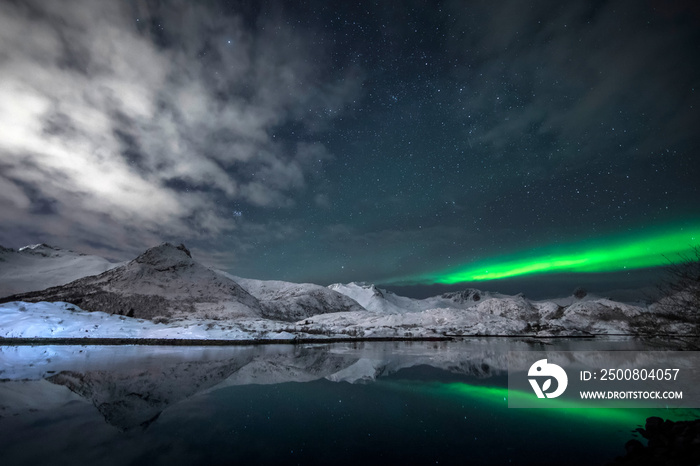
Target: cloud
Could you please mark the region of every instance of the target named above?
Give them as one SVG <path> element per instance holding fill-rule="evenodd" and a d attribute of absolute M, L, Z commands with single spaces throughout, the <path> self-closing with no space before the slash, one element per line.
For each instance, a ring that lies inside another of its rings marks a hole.
<path fill-rule="evenodd" d="M 238 221 L 225 213 L 226 202 L 240 202 L 263 207 L 289 207 L 319 169 L 317 161 L 332 158 L 321 143 L 312 141 L 295 149 L 275 137 L 275 129 L 289 123 L 299 124 L 312 137 L 321 125 L 314 115 L 325 112 L 338 113 L 359 93 L 359 79 L 354 76 L 333 75 L 321 64 L 323 51 L 311 45 L 308 37 L 277 19 L 260 19 L 253 25 L 236 16 L 225 17 L 201 5 L 183 2 L 135 3 L 77 0 L 65 2 L 3 2 L 0 7 L 0 174 L 2 178 L 0 216 L 14 219 L 0 240 L 15 242 L 38 231 L 61 244 L 87 242 L 119 243 L 128 250 L 170 237 L 210 237 L 235 229 Z M 35 208 L 40 199 L 51 201 L 52 210 Z"/>

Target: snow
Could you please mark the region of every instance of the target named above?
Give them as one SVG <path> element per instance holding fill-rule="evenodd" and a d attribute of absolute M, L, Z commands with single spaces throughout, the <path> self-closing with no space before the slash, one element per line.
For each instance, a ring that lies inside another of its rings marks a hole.
<path fill-rule="evenodd" d="M 385 290 L 379 289 L 370 284 L 358 283 L 353 282 L 348 284 L 332 284 L 328 288 L 352 298 L 367 310 L 371 312 L 375 312 L 387 314 L 398 314 L 408 312 L 417 312 L 422 310 L 416 300 L 399 296 Z"/>
<path fill-rule="evenodd" d="M 245 329 L 235 322 L 222 322 L 202 320 L 185 320 L 172 323 L 155 323 L 147 320 L 109 314 L 102 312 L 88 312 L 68 303 L 59 302 L 55 303 L 42 302 L 38 303 L 11 302 L 0 305 L 0 337 L 11 338 L 131 338 L 154 339 L 219 339 L 248 340 L 259 337 L 266 339 L 280 339 L 293 338 L 292 334 L 282 334 L 275 332 L 273 328 L 269 330 L 258 321 L 247 321 Z"/>
<path fill-rule="evenodd" d="M 318 285 L 306 283 L 300 284 L 281 281 L 265 281 L 245 278 L 234 276 L 222 271 L 214 270 L 219 274 L 234 281 L 254 297 L 260 301 L 264 317 L 292 322 L 315 315 L 327 313 L 361 311 L 366 310 L 352 298 L 328 288 Z"/>
<path fill-rule="evenodd" d="M 148 320 L 97 312 L 89 312 L 64 302 L 48 303 L 11 302 L 0 305 L 0 337 L 15 338 L 108 338 L 262 340 L 326 339 L 336 337 L 375 338 L 426 338 L 447 336 L 500 335 L 537 335 L 624 334 L 631 333 L 630 321 L 644 311 L 632 306 L 605 300 L 576 303 L 565 310 L 552 303 L 530 303 L 522 298 L 492 298 L 466 309 L 442 308 L 396 314 L 362 311 L 327 313 L 289 323 L 260 318 L 214 319 L 189 318 L 157 323 Z"/>
<path fill-rule="evenodd" d="M 343 334 L 359 337 L 405 338 L 418 337 L 425 338 L 449 335 L 517 335 L 526 333 L 526 323 L 522 321 L 491 314 L 479 312 L 475 309 L 468 310 L 456 309 L 432 309 L 426 311 L 386 315 L 378 313 L 340 313 L 317 316 L 308 321 L 307 325 L 302 325 L 302 330 L 311 331 L 318 330 L 332 334 Z"/>
<path fill-rule="evenodd" d="M 485 299 L 494 298 L 510 298 L 510 296 L 471 289 L 458 292 L 445 293 L 441 295 L 422 299 L 417 299 L 400 296 L 390 291 L 379 288 L 372 284 L 354 282 L 347 284 L 332 284 L 328 288 L 343 294 L 355 300 L 368 311 L 386 314 L 400 314 L 410 312 L 420 312 L 432 309 L 445 308 L 466 309 Z"/>
<path fill-rule="evenodd" d="M 303 331 L 345 335 L 359 337 L 419 337 L 483 335 L 504 336 L 514 335 L 559 336 L 589 334 L 593 335 L 628 334 L 633 332 L 630 323 L 645 311 L 641 308 L 604 299 L 578 302 L 566 308 L 550 302 L 533 303 L 520 296 L 484 299 L 466 309 L 450 308 L 430 309 L 418 312 L 405 312 L 401 314 L 387 314 L 380 312 L 360 312 L 327 314 L 297 322 Z"/>
<path fill-rule="evenodd" d="M 39 243 L 37 244 L 29 245 L 22 247 L 21 247 L 17 250 L 20 251 L 34 250 L 43 246 L 45 245 L 43 243 Z"/>
<path fill-rule="evenodd" d="M 596 334 L 629 333 L 633 330 L 629 327 L 629 322 L 643 313 L 642 309 L 638 307 L 605 299 L 598 299 L 593 301 L 581 302 L 577 302 L 566 308 L 560 321 L 564 326 L 580 328 Z"/>

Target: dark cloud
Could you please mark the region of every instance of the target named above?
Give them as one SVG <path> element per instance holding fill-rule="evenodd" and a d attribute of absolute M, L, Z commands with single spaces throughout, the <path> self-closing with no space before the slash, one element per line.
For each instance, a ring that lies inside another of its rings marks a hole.
<path fill-rule="evenodd" d="M 320 108 L 339 113 L 357 92 L 358 82 L 351 78 L 316 86 L 324 71 L 323 54 L 311 49 L 304 34 L 291 29 L 279 18 L 260 17 L 254 27 L 234 10 L 228 15 L 216 14 L 206 6 L 181 2 L 94 3 L 84 0 L 49 4 L 42 2 L 4 3 L 0 7 L 2 82 L 0 89 L 0 122 L 6 130 L 0 142 L 6 172 L 14 178 L 0 192 L 5 200 L 2 215 L 28 230 L 45 228 L 34 215 L 54 204 L 55 222 L 65 224 L 52 240 L 65 245 L 60 231 L 85 232 L 85 236 L 72 235 L 68 242 L 114 242 L 111 230 L 89 228 L 103 215 L 143 233 L 121 244 L 125 249 L 143 248 L 142 241 L 174 235 L 183 238 L 213 236 L 236 229 L 236 222 L 221 213 L 221 201 L 240 201 L 267 207 L 292 206 L 294 193 L 305 187 L 310 150 L 328 154 L 319 141 L 309 143 L 306 148 L 290 153 L 274 134 L 275 127 L 295 120 L 306 126 L 306 113 Z M 20 169 L 26 162 L 45 168 L 41 171 Z M 18 239 L 7 231 L 1 240 L 14 242 Z M 35 198 L 52 199 L 37 209 Z M 179 183 L 194 190 L 176 188 Z M 26 196 L 28 189 L 37 195 Z"/>

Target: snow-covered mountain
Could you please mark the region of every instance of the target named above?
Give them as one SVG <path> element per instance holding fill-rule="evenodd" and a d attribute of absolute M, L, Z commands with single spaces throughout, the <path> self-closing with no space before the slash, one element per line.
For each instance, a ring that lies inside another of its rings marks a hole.
<path fill-rule="evenodd" d="M 87 311 L 97 311 L 151 320 L 200 319 L 264 318 L 292 322 L 312 316 L 326 313 L 365 311 L 360 305 L 349 297 L 319 285 L 245 279 L 217 270 L 208 268 L 194 261 L 184 245 L 176 246 L 166 243 L 150 249 L 135 259 L 120 266 L 116 264 L 105 273 L 95 276 L 83 276 L 93 271 L 84 265 L 95 262 L 80 261 L 68 276 L 78 278 L 63 286 L 8 296 L 0 302 L 16 301 L 35 302 L 44 301 L 72 303 Z M 25 275 L 36 278 L 46 274 L 46 258 L 95 258 L 41 245 L 22 249 L 22 254 L 43 259 L 27 262 Z M 1 273 L 7 274 L 17 269 L 0 262 Z M 61 271 L 54 266 L 51 270 L 57 277 Z M 13 251 L 7 251 L 6 255 L 12 258 Z"/>
<path fill-rule="evenodd" d="M 422 310 L 414 299 L 402 297 L 390 292 L 378 288 L 372 284 L 352 282 L 348 284 L 333 284 L 328 286 L 328 288 L 351 298 L 357 302 L 367 310 L 373 312 L 387 314 L 398 314 L 406 312 L 416 312 Z"/>
<path fill-rule="evenodd" d="M 217 271 L 222 275 L 231 279 L 243 287 L 246 291 L 259 300 L 263 310 L 263 316 L 267 318 L 292 322 L 316 315 L 339 312 L 352 312 L 365 311 L 365 309 L 352 298 L 331 289 L 315 284 L 300 284 L 281 281 L 267 281 L 243 278 L 234 276 L 222 271 Z"/>
<path fill-rule="evenodd" d="M 66 249 L 62 249 L 43 244 L 38 244 L 24 247 L 17 250 L 0 246 L 0 297 L 40 290 L 50 287 L 62 285 L 86 276 L 99 274 L 120 265 L 106 260 L 98 256 L 82 254 Z"/>
<path fill-rule="evenodd" d="M 409 312 L 419 312 L 434 309 L 448 308 L 459 309 L 466 309 L 473 306 L 481 300 L 495 297 L 504 298 L 508 296 L 471 289 L 455 292 L 445 293 L 441 295 L 422 299 L 416 299 L 400 296 L 392 292 L 379 288 L 372 284 L 353 282 L 348 284 L 331 284 L 328 288 L 343 294 L 355 300 L 368 311 L 385 314 L 399 314 Z"/>
<path fill-rule="evenodd" d="M 648 312 L 647 308 L 617 302 L 589 295 L 584 299 L 571 297 L 550 301 L 531 301 L 520 295 L 512 296 L 471 289 L 448 293 L 424 299 L 414 299 L 400 296 L 371 284 L 353 282 L 348 284 L 335 284 L 328 287 L 354 299 L 367 309 L 369 313 L 341 313 L 318 316 L 305 322 L 304 329 L 312 332 L 343 333 L 353 336 L 378 337 L 460 335 L 515 335 L 530 334 L 541 335 L 626 334 L 634 332 L 634 323 Z"/>
<path fill-rule="evenodd" d="M 258 301 L 235 282 L 214 272 L 193 260 L 190 253 L 183 245 L 177 246 L 167 243 L 148 250 L 130 262 L 97 275 L 82 278 L 62 286 L 54 287 L 41 291 L 14 295 L 0 300 L 0 302 L 17 301 L 33 302 L 48 301 L 68 302 L 88 311 L 98 311 L 138 318 L 154 319 L 163 318 L 189 319 L 193 318 L 214 319 L 248 317 L 260 317 L 263 311 Z"/>
<path fill-rule="evenodd" d="M 602 299 L 577 302 L 566 308 L 551 302 L 532 302 L 520 296 L 483 299 L 472 305 L 463 307 L 444 307 L 411 312 L 362 312 L 338 313 L 316 316 L 299 323 L 303 332 L 371 338 L 462 336 L 485 335 L 535 335 L 540 336 L 602 334 L 634 334 L 634 323 L 649 311 L 642 308 Z M 435 297 L 436 301 L 445 298 Z"/>
<path fill-rule="evenodd" d="M 166 243 L 148 250 L 133 260 L 96 275 L 81 278 L 62 286 L 0 298 L 0 324 L 0 337 L 71 337 L 192 338 L 279 340 L 299 338 L 402 338 L 487 335 L 551 335 L 628 334 L 653 311 L 653 306 L 624 304 L 589 295 L 582 299 L 572 297 L 549 301 L 531 301 L 520 295 L 510 296 L 470 289 L 422 299 L 404 297 L 370 284 L 356 283 L 323 286 L 240 278 L 195 262 L 186 247 Z M 88 270 L 85 264 L 95 263 L 110 267 L 114 265 L 39 244 L 19 251 L 1 250 L 0 257 L 10 258 L 0 262 L 0 273 L 9 275 L 22 256 L 36 278 L 50 270 L 54 277 L 60 275 L 59 268 L 48 266 L 50 260 L 76 265 L 62 276 L 75 276 Z M 671 333 L 683 332 L 682 322 L 673 327 Z"/>

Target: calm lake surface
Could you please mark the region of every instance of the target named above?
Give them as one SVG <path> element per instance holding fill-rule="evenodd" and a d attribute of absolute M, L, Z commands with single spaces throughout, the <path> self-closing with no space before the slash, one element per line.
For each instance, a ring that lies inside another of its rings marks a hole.
<path fill-rule="evenodd" d="M 492 338 L 450 342 L 372 343 L 230 347 L 49 346 L 33 347 L 0 347 L 0 453 L 2 465 L 94 464 L 109 465 L 262 464 L 603 464 L 624 453 L 624 445 L 651 414 L 676 420 L 694 418 L 699 413 L 687 410 L 511 409 L 507 408 L 507 351 L 639 350 L 644 346 L 628 339 L 534 341 Z"/>

